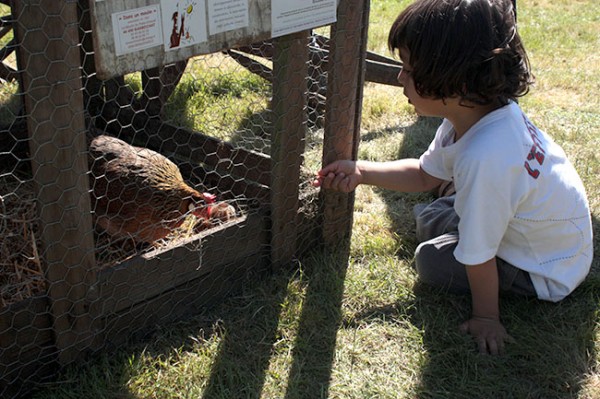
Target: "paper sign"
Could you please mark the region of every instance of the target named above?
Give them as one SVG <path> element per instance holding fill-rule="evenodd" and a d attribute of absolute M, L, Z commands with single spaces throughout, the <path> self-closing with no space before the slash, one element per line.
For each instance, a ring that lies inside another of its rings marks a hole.
<path fill-rule="evenodd" d="M 142 50 L 163 44 L 163 40 L 160 22 L 160 11 L 157 5 L 144 7 L 112 14 L 112 21 L 115 46 L 115 54 L 121 55 Z"/>
<path fill-rule="evenodd" d="M 207 41 L 206 10 L 206 5 L 205 0 L 161 0 L 162 24 L 164 38 L 165 50 L 169 51 Z"/>
<path fill-rule="evenodd" d="M 249 7 L 248 0 L 208 0 L 209 31 L 211 35 L 231 30 L 247 27 L 249 24 Z"/>
<path fill-rule="evenodd" d="M 272 13 L 271 17 L 272 27 L 272 36 L 275 37 L 313 28 L 333 23 L 336 21 L 336 16 L 337 0 L 271 0 Z"/>

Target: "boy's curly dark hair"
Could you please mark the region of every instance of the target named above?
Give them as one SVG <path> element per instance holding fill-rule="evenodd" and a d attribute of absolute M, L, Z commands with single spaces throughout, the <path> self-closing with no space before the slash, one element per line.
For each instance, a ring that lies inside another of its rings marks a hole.
<path fill-rule="evenodd" d="M 388 45 L 392 53 L 404 49 L 408 50 L 412 76 L 417 93 L 423 97 L 441 98 L 460 97 L 462 101 L 485 105 L 497 101 L 503 105 L 527 93 L 533 80 L 525 50 L 516 28 L 515 14 L 511 0 L 417 0 L 401 12 L 391 28 L 388 39 Z"/>

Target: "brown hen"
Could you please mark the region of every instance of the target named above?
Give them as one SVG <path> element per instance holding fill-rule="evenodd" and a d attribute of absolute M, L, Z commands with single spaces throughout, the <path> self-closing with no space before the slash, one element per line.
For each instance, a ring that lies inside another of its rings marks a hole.
<path fill-rule="evenodd" d="M 203 226 L 210 227 L 214 221 L 225 221 L 235 217 L 235 208 L 225 203 L 215 203 L 215 198 L 213 194 L 199 192 L 185 183 L 177 165 L 159 153 L 148 149 L 133 146 L 119 139 L 104 134 L 90 138 L 89 151 L 92 194 L 92 207 L 97 225 L 114 237 L 129 237 L 136 243 L 153 243 L 165 237 L 182 224 L 186 216 L 191 213 L 201 220 Z"/>

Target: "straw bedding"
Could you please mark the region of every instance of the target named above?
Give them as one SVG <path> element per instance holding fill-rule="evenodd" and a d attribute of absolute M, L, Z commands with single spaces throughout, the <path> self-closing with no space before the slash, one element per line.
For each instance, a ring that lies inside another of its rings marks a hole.
<path fill-rule="evenodd" d="M 34 184 L 31 180 L 19 179 L 14 173 L 0 173 L 0 308 L 43 293 L 47 290 L 44 275 L 46 267 L 42 256 L 41 229 L 37 215 Z M 114 241 L 106 234 L 97 234 L 95 240 L 96 267 L 99 271 L 139 254 L 160 248 L 172 247 L 179 240 L 189 238 L 207 227 L 191 215 L 175 232 L 165 239 L 157 242 L 155 246 L 142 248 L 137 247 L 127 240 Z"/>

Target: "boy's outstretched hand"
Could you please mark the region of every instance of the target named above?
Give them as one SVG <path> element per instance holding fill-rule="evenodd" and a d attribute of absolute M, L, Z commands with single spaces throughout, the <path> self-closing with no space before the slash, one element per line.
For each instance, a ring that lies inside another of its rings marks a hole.
<path fill-rule="evenodd" d="M 474 317 L 460 325 L 460 332 L 471 335 L 478 345 L 479 354 L 488 354 L 497 355 L 502 353 L 504 349 L 504 343 L 514 341 L 512 337 L 507 333 L 504 327 L 499 320 L 487 318 Z"/>
<path fill-rule="evenodd" d="M 362 181 L 362 175 L 357 165 L 357 161 L 343 160 L 336 161 L 328 165 L 319 171 L 316 178 L 313 182 L 313 186 L 340 191 L 346 193 L 353 191 Z"/>

